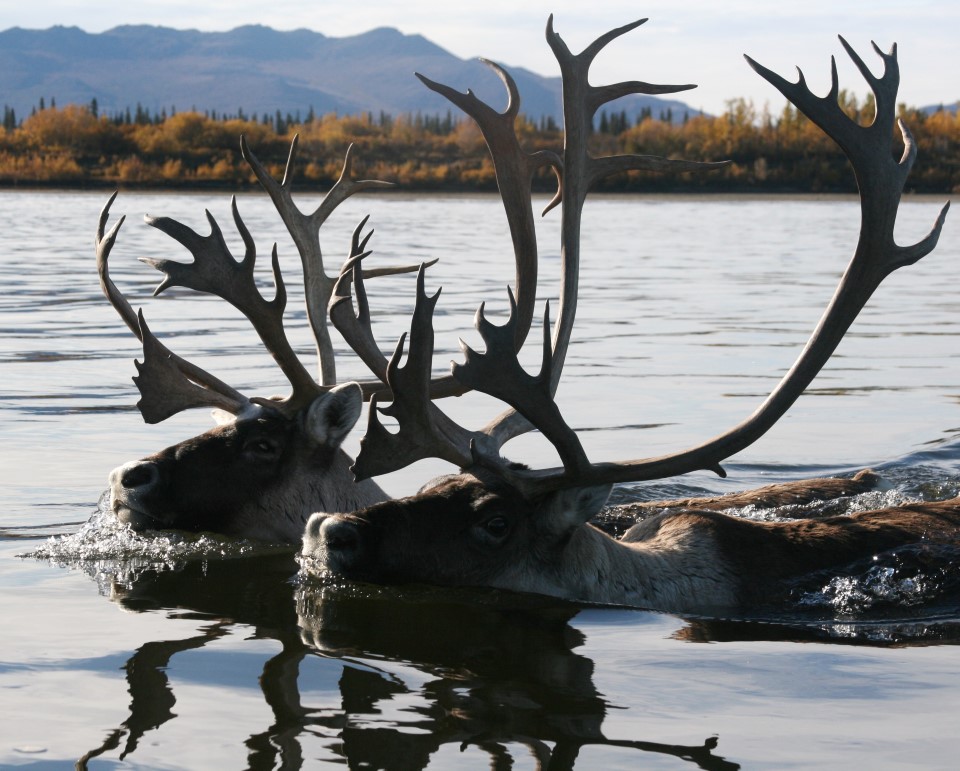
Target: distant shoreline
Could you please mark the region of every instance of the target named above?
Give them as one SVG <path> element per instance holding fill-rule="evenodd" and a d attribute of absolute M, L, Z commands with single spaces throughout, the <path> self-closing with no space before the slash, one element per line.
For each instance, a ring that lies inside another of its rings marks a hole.
<path fill-rule="evenodd" d="M 781 188 L 742 190 L 700 188 L 687 190 L 671 189 L 659 191 L 641 190 L 598 190 L 590 193 L 588 200 L 617 199 L 632 197 L 664 200 L 704 198 L 758 200 L 766 198 L 793 199 L 811 201 L 857 201 L 857 191 L 815 191 Z M 175 185 L 119 185 L 104 181 L 94 181 L 76 184 L 7 182 L 0 181 L 0 192 L 20 192 L 109 193 L 118 189 L 121 193 L 222 194 L 255 194 L 265 192 L 258 184 L 236 185 L 213 182 Z M 494 190 L 453 187 L 446 188 L 404 187 L 399 186 L 392 189 L 371 189 L 363 192 L 363 197 L 404 197 L 437 196 L 475 197 L 498 197 L 498 192 Z M 960 192 L 914 191 L 906 190 L 902 199 L 909 201 L 960 201 Z M 294 185 L 294 191 L 303 194 L 324 195 L 331 187 L 312 183 Z M 532 194 L 535 199 L 549 199 L 553 192 L 545 190 L 534 190 Z"/>

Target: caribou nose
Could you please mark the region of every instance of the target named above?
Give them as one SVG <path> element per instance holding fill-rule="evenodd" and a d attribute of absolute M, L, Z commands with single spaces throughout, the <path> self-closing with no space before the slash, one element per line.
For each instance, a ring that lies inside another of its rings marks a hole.
<path fill-rule="evenodd" d="M 156 485 L 159 480 L 159 469 L 155 463 L 147 461 L 133 461 L 113 470 L 110 475 L 110 484 L 114 487 L 118 486 L 132 491 L 137 490 L 143 491 Z"/>
<path fill-rule="evenodd" d="M 330 552 L 348 553 L 359 549 L 360 537 L 357 527 L 351 522 L 338 517 L 326 517 L 320 525 L 320 538 Z"/>
<path fill-rule="evenodd" d="M 323 523 L 330 515 L 323 513 L 313 513 L 307 521 L 303 538 L 303 548 L 302 553 L 308 556 L 319 543 L 321 536 L 321 527 Z"/>

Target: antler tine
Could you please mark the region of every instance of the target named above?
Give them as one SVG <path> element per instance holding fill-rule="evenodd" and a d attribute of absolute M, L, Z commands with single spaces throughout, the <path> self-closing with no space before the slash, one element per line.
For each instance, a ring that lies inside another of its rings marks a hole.
<path fill-rule="evenodd" d="M 516 293 L 519 317 L 515 329 L 515 349 L 520 350 L 532 323 L 536 292 L 538 253 L 530 190 L 533 177 L 540 168 L 548 165 L 553 167 L 559 182 L 562 160 L 553 152 L 526 153 L 521 147 L 516 131 L 515 123 L 520 107 L 520 96 L 514 80 L 504 68 L 488 59 L 480 60 L 498 74 L 508 93 L 508 105 L 504 112 L 498 112 L 469 91 L 463 93 L 416 73 L 417 77 L 429 88 L 459 107 L 476 122 L 487 144 L 494 165 L 499 191 L 507 218 L 513 244 L 516 266 Z"/>
<path fill-rule="evenodd" d="M 361 441 L 361 449 L 352 468 L 356 479 L 360 480 L 393 471 L 426 457 L 438 457 L 462 467 L 469 465 L 471 434 L 450 420 L 430 399 L 430 378 L 434 339 L 431 316 L 441 290 L 428 297 L 424 288 L 425 266 L 421 266 L 417 281 L 417 297 L 410 332 L 410 350 L 405 367 L 400 365 L 407 333 L 402 335 L 387 366 L 386 379 L 392 393 L 392 403 L 387 407 L 379 407 L 377 395 L 371 398 L 367 430 Z M 388 432 L 378 417 L 379 412 L 395 418 L 400 426 L 396 433 Z"/>
<path fill-rule="evenodd" d="M 142 259 L 166 275 L 154 294 L 177 285 L 218 296 L 230 303 L 248 318 L 267 349 L 276 361 L 293 387 L 293 393 L 287 401 L 270 403 L 287 410 L 296 410 L 316 396 L 321 390 L 296 355 L 287 338 L 283 323 L 286 295 L 276 245 L 272 249 L 272 266 L 276 292 L 274 300 L 265 300 L 256 285 L 254 274 L 256 251 L 254 242 L 241 218 L 234 196 L 231 205 L 233 217 L 246 246 L 244 258 L 239 262 L 232 256 L 214 217 L 207 211 L 212 233 L 204 237 L 178 221 L 164 217 L 145 217 L 146 222 L 171 236 L 189 250 L 195 259 L 191 265 L 164 259 Z"/>
<path fill-rule="evenodd" d="M 465 363 L 453 365 L 453 376 L 462 383 L 507 403 L 521 414 L 534 426 L 538 427 L 559 452 L 566 474 L 573 479 L 587 470 L 589 463 L 575 432 L 566 424 L 553 397 L 552 381 L 553 355 L 550 332 L 549 302 L 544 313 L 541 369 L 537 376 L 531 376 L 524 371 L 511 344 L 517 308 L 512 292 L 508 288 L 510 311 L 509 319 L 501 326 L 494 325 L 485 318 L 483 305 L 478 309 L 475 319 L 475 326 L 486 346 L 486 353 L 478 353 L 461 340 L 460 344 Z M 497 456 L 490 458 L 491 448 L 482 446 L 477 442 L 475 457 L 503 473 L 506 465 Z M 496 431 L 491 425 L 481 433 L 488 435 Z"/>
<path fill-rule="evenodd" d="M 833 297 L 797 361 L 759 408 L 741 424 L 697 447 L 661 457 L 614 463 L 596 464 L 576 482 L 580 484 L 600 484 L 657 479 L 706 468 L 724 476 L 720 462 L 754 443 L 780 419 L 822 368 L 879 284 L 896 268 L 911 264 L 930 252 L 936 245 L 950 203 L 943 206 L 929 234 L 913 246 L 898 246 L 893 239 L 896 212 L 915 150 L 910 134 L 901 121 L 905 150 L 899 163 L 892 155 L 892 124 L 898 80 L 895 49 L 888 55 L 876 49 L 886 65 L 882 78 L 867 78 L 877 97 L 877 119 L 869 126 L 861 126 L 846 116 L 836 102 L 836 88 L 831 89 L 832 98 L 815 97 L 806 86 L 801 73 L 798 83 L 791 83 L 748 58 L 748 62 L 842 147 L 850 160 L 860 188 L 861 226 L 857 247 Z M 570 486 L 561 469 L 515 473 L 522 488 L 530 494 Z M 862 73 L 866 68 L 855 56 Z"/>
<path fill-rule="evenodd" d="M 386 390 L 388 361 L 381 351 L 373 335 L 369 308 L 364 280 L 372 275 L 382 275 L 387 271 L 396 270 L 391 268 L 368 270 L 363 269 L 363 260 L 373 252 L 365 249 L 373 233 L 372 229 L 361 241 L 360 235 L 369 218 L 365 217 L 353 232 L 350 255 L 344 263 L 333 289 L 328 312 L 331 322 L 351 348 L 378 379 L 374 381 L 361 381 L 360 385 L 366 400 L 374 394 L 381 394 Z M 466 390 L 455 382 L 451 376 L 433 379 L 430 384 L 430 394 L 432 399 L 461 394 Z M 354 311 L 352 287 L 355 287 L 357 309 Z M 428 267 L 436 263 L 436 259 L 422 264 L 422 267 Z"/>
<path fill-rule="evenodd" d="M 124 296 L 119 291 L 109 275 L 108 262 L 109 255 L 114 245 L 119 231 L 126 219 L 126 215 L 122 215 L 105 236 L 106 223 L 109 217 L 110 209 L 118 194 L 117 190 L 110 197 L 102 209 L 99 217 L 95 240 L 97 264 L 101 288 L 110 303 L 118 313 L 124 322 L 138 338 L 142 339 L 139 325 L 136 314 Z"/>
<path fill-rule="evenodd" d="M 144 363 L 135 362 L 140 376 L 134 378 L 142 397 L 137 405 L 147 423 L 157 423 L 185 409 L 198 406 L 212 406 L 238 415 L 252 403 L 238 391 L 207 372 L 170 351 L 150 332 L 141 312 L 135 313 L 129 303 L 116 286 L 109 274 L 109 256 L 125 217 L 121 217 L 105 236 L 104 231 L 111 207 L 117 196 L 115 191 L 101 211 L 96 236 L 96 254 L 101 287 L 108 300 L 137 338 L 143 343 Z"/>
<path fill-rule="evenodd" d="M 340 177 L 311 214 L 304 214 L 293 201 L 292 186 L 299 135 L 295 135 L 291 142 L 282 182 L 278 183 L 270 174 L 250 149 L 245 137 L 241 136 L 241 153 L 272 200 L 295 244 L 302 262 L 307 312 L 316 343 L 319 366 L 319 382 L 326 386 L 333 386 L 337 380 L 334 350 L 327 326 L 327 309 L 332 295 L 335 279 L 325 274 L 319 232 L 324 222 L 341 203 L 354 194 L 366 190 L 391 187 L 393 183 L 377 180 L 356 180 L 352 178 L 352 144 L 347 149 Z M 415 270 L 415 265 L 393 270 L 393 272 L 407 272 Z"/>

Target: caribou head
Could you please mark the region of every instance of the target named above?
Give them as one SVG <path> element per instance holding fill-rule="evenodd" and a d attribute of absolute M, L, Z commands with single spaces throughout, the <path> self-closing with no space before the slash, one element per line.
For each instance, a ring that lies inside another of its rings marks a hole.
<path fill-rule="evenodd" d="M 795 364 L 755 412 L 737 426 L 698 446 L 660 457 L 592 464 L 553 401 L 576 310 L 581 209 L 590 187 L 602 177 L 627 170 L 694 169 L 712 166 L 645 156 L 592 157 L 586 147 L 595 113 L 606 102 L 629 93 L 670 93 L 691 86 L 658 86 L 635 81 L 595 87 L 588 82 L 589 64 L 605 45 L 643 22 L 612 30 L 575 56 L 554 30 L 551 19 L 546 32 L 563 77 L 565 145 L 558 169 L 560 178 L 562 281 L 558 319 L 552 330 L 545 313 L 541 372 L 531 376 L 518 363 L 515 346 L 521 317 L 511 295 L 512 315 L 504 326 L 493 325 L 478 311 L 476 325 L 486 347 L 482 354 L 462 344 L 464 362 L 452 366 L 454 380 L 505 402 L 512 408 L 480 431 L 456 433 L 432 418 L 438 409 L 425 401 L 432 346 L 431 312 L 438 297 L 426 296 L 421 269 L 407 365 L 401 368 L 402 339 L 386 372 L 393 403 L 382 411 L 396 419 L 400 430 L 390 433 L 381 426 L 374 400 L 354 471 L 362 479 L 390 471 L 427 454 L 449 460 L 461 467 L 461 473 L 434 483 L 410 498 L 382 503 L 348 514 L 315 514 L 307 525 L 302 552 L 306 568 L 366 580 L 493 586 L 586 601 L 622 603 L 674 610 L 726 607 L 750 600 L 755 587 L 766 589 L 791 576 L 839 564 L 921 537 L 956 536 L 960 525 L 960 501 L 811 522 L 759 523 L 708 512 L 679 512 L 644 521 L 617 541 L 589 525 L 614 483 L 658 479 L 698 470 L 722 472 L 721 462 L 755 442 L 780 419 L 820 371 L 880 282 L 897 268 L 914 263 L 934 248 L 947 211 L 945 206 L 928 236 L 913 246 L 898 246 L 893 239 L 895 212 L 917 151 L 907 127 L 899 124 L 905 150 L 899 161 L 892 155 L 898 72 L 895 50 L 880 55 L 885 71 L 877 78 L 844 39 L 840 40 L 875 94 L 877 114 L 872 124 L 864 127 L 848 117 L 838 104 L 839 85 L 835 64 L 831 92 L 823 98 L 812 95 L 802 79 L 792 84 L 748 58 L 749 64 L 837 142 L 851 160 L 860 191 L 862 225 L 856 250 L 828 307 Z M 528 469 L 503 460 L 500 449 L 507 440 L 535 427 L 555 446 L 563 466 L 553 469 Z M 497 115 L 474 97 L 422 79 L 478 120 L 500 168 L 526 167 L 523 157 L 510 157 L 489 137 L 504 126 Z"/>
<path fill-rule="evenodd" d="M 362 391 L 357 383 L 348 383 L 321 394 L 299 411 L 289 413 L 268 405 L 252 405 L 247 413 L 229 417 L 224 424 L 144 458 L 124 464 L 110 472 L 110 504 L 117 517 L 137 531 L 163 529 L 212 532 L 293 543 L 299 540 L 306 517 L 313 511 L 335 511 L 371 504 L 387 497 L 373 481 L 353 482 L 350 472 L 351 459 L 340 446 L 360 415 L 362 406 Z"/>

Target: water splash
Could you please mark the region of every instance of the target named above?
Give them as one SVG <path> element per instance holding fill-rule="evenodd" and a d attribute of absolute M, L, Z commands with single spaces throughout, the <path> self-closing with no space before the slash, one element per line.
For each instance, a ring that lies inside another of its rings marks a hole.
<path fill-rule="evenodd" d="M 33 552 L 19 556 L 47 560 L 56 566 L 82 570 L 96 580 L 103 594 L 110 594 L 119 585 L 129 587 L 146 571 L 160 572 L 174 570 L 187 561 L 232 558 L 276 551 L 280 547 L 212 534 L 199 534 L 174 531 L 138 533 L 119 521 L 110 509 L 106 493 L 92 515 L 75 533 L 51 537 Z"/>
<path fill-rule="evenodd" d="M 828 577 L 815 589 L 799 590 L 795 595 L 798 608 L 825 609 L 841 616 L 850 617 L 860 616 L 870 612 L 926 606 L 940 599 L 960 596 L 960 547 L 946 544 L 913 544 L 874 556 L 867 564 L 862 564 L 842 573 Z"/>

